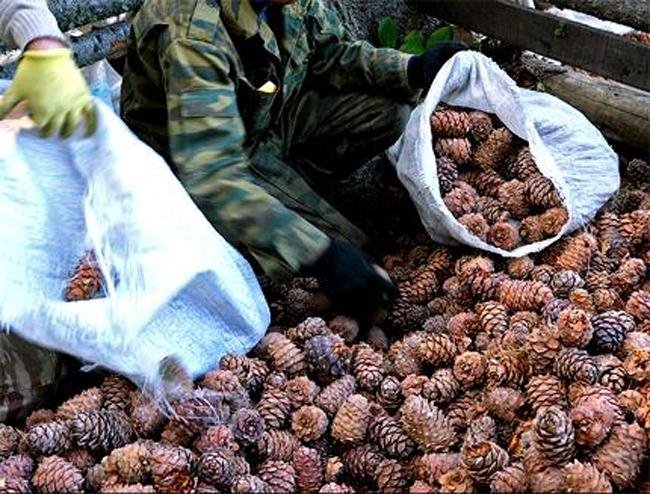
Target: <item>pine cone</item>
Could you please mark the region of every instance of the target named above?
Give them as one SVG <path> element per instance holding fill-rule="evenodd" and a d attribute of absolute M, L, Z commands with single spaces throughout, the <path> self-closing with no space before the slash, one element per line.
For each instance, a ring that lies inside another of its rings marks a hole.
<path fill-rule="evenodd" d="M 438 139 L 434 147 L 436 156 L 446 157 L 454 162 L 458 165 L 462 165 L 469 162 L 471 158 L 471 151 L 472 149 L 469 140 L 462 138 L 441 138 L 443 139 Z"/>
<path fill-rule="evenodd" d="M 650 382 L 650 348 L 643 348 L 641 349 L 636 349 L 629 353 L 624 363 L 624 369 L 631 379 L 638 382 Z"/>
<path fill-rule="evenodd" d="M 410 374 L 402 381 L 401 386 L 402 393 L 405 398 L 415 395 L 422 396 L 424 385 L 429 381 L 425 375 Z"/>
<path fill-rule="evenodd" d="M 499 419 L 507 423 L 514 423 L 518 412 L 525 402 L 525 397 L 519 390 L 508 387 L 501 387 L 497 386 L 487 391 L 485 398 L 485 404 L 490 414 Z"/>
<path fill-rule="evenodd" d="M 598 377 L 598 368 L 593 358 L 583 350 L 572 348 L 563 348 L 558 354 L 554 366 L 555 373 L 560 377 L 570 382 L 577 381 L 582 381 L 588 384 L 594 384 Z"/>
<path fill-rule="evenodd" d="M 411 473 L 408 468 L 396 460 L 389 459 L 381 462 L 377 467 L 375 471 L 375 480 L 380 492 L 401 492 L 405 491 L 411 479 Z"/>
<path fill-rule="evenodd" d="M 20 437 L 18 431 L 13 427 L 0 423 L 0 459 L 7 457 L 11 455 L 16 451 Z"/>
<path fill-rule="evenodd" d="M 345 468 L 350 474 L 354 478 L 367 483 L 374 481 L 374 473 L 377 467 L 385 458 L 377 448 L 371 445 L 366 444 L 358 447 L 352 448 L 343 453 L 342 460 Z"/>
<path fill-rule="evenodd" d="M 70 463 L 58 456 L 48 456 L 43 459 L 38 466 L 32 479 L 34 486 L 38 492 L 44 494 L 64 492 L 68 493 L 73 492 L 82 492 L 83 488 L 84 479 L 80 471 Z"/>
<path fill-rule="evenodd" d="M 236 479 L 231 487 L 233 494 L 265 494 L 269 492 L 269 486 L 257 476 L 249 475 L 244 475 Z"/>
<path fill-rule="evenodd" d="M 329 423 L 325 412 L 319 408 L 314 406 L 304 406 L 293 413 L 292 420 L 292 430 L 298 439 L 307 442 L 316 440 L 322 436 L 327 429 Z"/>
<path fill-rule="evenodd" d="M 465 394 L 449 405 L 446 410 L 447 420 L 457 429 L 466 429 L 469 423 L 485 413 L 486 409 L 481 396 L 477 391 L 470 391 Z"/>
<path fill-rule="evenodd" d="M 587 290 L 583 289 L 574 289 L 569 293 L 568 298 L 569 302 L 570 302 L 578 308 L 588 312 L 592 312 L 595 311 L 595 307 L 592 295 Z"/>
<path fill-rule="evenodd" d="M 443 334 L 429 333 L 424 336 L 421 345 L 417 350 L 417 356 L 424 362 L 437 366 L 441 366 L 452 361 L 457 351 L 456 346 L 450 338 Z"/>
<path fill-rule="evenodd" d="M 250 358 L 243 356 L 225 355 L 220 361 L 220 369 L 229 370 L 235 374 L 239 380 L 241 385 L 252 395 L 258 395 L 261 391 L 265 380 L 269 373 L 269 369 L 267 365 L 264 361 L 254 358 Z"/>
<path fill-rule="evenodd" d="M 461 181 L 456 181 L 451 191 L 443 197 L 443 201 L 448 209 L 454 217 L 459 218 L 466 214 L 471 213 L 476 209 L 476 205 L 479 197 L 473 187 L 466 183 Z"/>
<path fill-rule="evenodd" d="M 509 153 L 511 152 L 514 138 L 513 134 L 505 128 L 502 128 L 492 131 L 485 141 L 480 144 L 473 156 L 473 162 L 479 167 L 483 169 L 493 169 L 498 168 Z"/>
<path fill-rule="evenodd" d="M 384 330 L 378 327 L 372 327 L 368 332 L 366 336 L 366 340 L 371 347 L 376 350 L 380 351 L 384 351 L 388 349 L 388 338 Z"/>
<path fill-rule="evenodd" d="M 35 425 L 47 422 L 55 421 L 55 412 L 51 410 L 47 409 L 37 409 L 28 415 L 25 420 L 25 428 L 29 429 Z"/>
<path fill-rule="evenodd" d="M 528 244 L 538 242 L 544 239 L 545 235 L 542 229 L 541 220 L 541 216 L 528 216 L 523 218 L 520 224 L 519 233 L 523 243 Z"/>
<path fill-rule="evenodd" d="M 573 457 L 575 453 L 575 435 L 573 426 L 570 418 L 560 408 L 554 407 L 548 407 L 539 411 L 533 421 L 533 429 L 536 448 L 549 460 L 555 464 L 561 465 L 570 461 Z"/>
<path fill-rule="evenodd" d="M 459 218 L 459 223 L 461 223 L 469 232 L 471 234 L 483 241 L 486 241 L 488 234 L 490 230 L 490 226 L 485 219 L 481 214 L 474 213 L 466 214 Z"/>
<path fill-rule="evenodd" d="M 560 298 L 566 298 L 571 291 L 577 288 L 582 288 L 585 284 L 585 283 L 578 273 L 571 271 L 558 271 L 553 276 L 550 286 L 556 296 Z"/>
<path fill-rule="evenodd" d="M 318 317 L 309 317 L 296 326 L 287 330 L 285 334 L 288 339 L 297 344 L 302 344 L 313 337 L 327 335 L 331 334 L 331 331 L 326 322 L 322 319 Z"/>
<path fill-rule="evenodd" d="M 264 380 L 263 389 L 267 389 L 274 388 L 280 390 L 284 390 L 285 387 L 288 380 L 286 375 L 282 372 L 276 371 L 271 371 Z"/>
<path fill-rule="evenodd" d="M 429 380 L 425 383 L 421 394 L 427 399 L 435 403 L 445 403 L 454 399 L 460 392 L 461 383 L 454 377 L 452 370 L 448 369 L 440 369 L 435 371 Z"/>
<path fill-rule="evenodd" d="M 481 196 L 487 196 L 479 198 L 479 203 L 483 200 L 482 209 L 477 202 L 477 210 L 483 214 L 490 210 L 494 213 L 490 217 L 497 215 L 506 215 L 501 219 L 505 220 L 509 219 L 509 213 L 503 209 L 495 199 L 498 197 L 498 192 L 499 188 L 505 181 L 498 173 L 490 169 L 481 170 L 473 169 L 473 170 L 459 174 L 459 179 L 471 185 Z M 490 215 L 486 215 L 487 219 Z"/>
<path fill-rule="evenodd" d="M 271 358 L 271 364 L 274 369 L 284 372 L 291 376 L 304 374 L 306 370 L 305 355 L 297 346 L 284 336 L 279 333 L 268 333 L 260 344 L 265 350 Z"/>
<path fill-rule="evenodd" d="M 518 228 L 510 223 L 501 221 L 494 224 L 490 227 L 487 237 L 487 242 L 499 248 L 506 250 L 512 250 L 518 246 L 520 239 Z"/>
<path fill-rule="evenodd" d="M 593 236 L 587 233 L 579 233 L 563 240 L 554 246 L 548 252 L 549 261 L 556 269 L 574 271 L 580 274 L 586 269 L 597 246 L 597 241 Z"/>
<path fill-rule="evenodd" d="M 616 397 L 609 389 L 600 387 L 592 388 L 578 400 L 576 406 L 571 410 L 570 415 L 576 431 L 576 442 L 581 445 L 591 446 L 595 446 L 601 443 L 609 433 L 613 427 L 623 421 L 623 412 Z"/>
<path fill-rule="evenodd" d="M 646 267 L 645 263 L 642 259 L 634 258 L 624 260 L 618 270 L 612 275 L 611 282 L 611 287 L 619 292 L 619 294 L 628 294 L 638 287 L 644 280 L 646 273 Z"/>
<path fill-rule="evenodd" d="M 4 478 L 7 479 L 22 479 L 26 480 L 30 479 L 34 468 L 34 461 L 29 456 L 22 454 L 10 456 L 0 462 L 0 479 Z"/>
<path fill-rule="evenodd" d="M 150 446 L 145 442 L 139 441 L 116 449 L 111 452 L 109 456 L 105 457 L 102 463 L 107 472 L 116 474 L 122 482 L 129 484 L 140 483 L 145 483 L 149 475 L 149 464 L 151 452 Z"/>
<path fill-rule="evenodd" d="M 192 487 L 193 481 L 191 474 L 195 460 L 194 454 L 186 448 L 161 444 L 157 444 L 151 449 L 150 462 L 150 469 L 153 482 L 157 492 L 178 493 L 178 492 L 189 493 Z"/>
<path fill-rule="evenodd" d="M 123 412 L 117 411 L 95 411 L 93 412 L 80 412 L 76 416 L 70 423 L 70 427 L 74 441 L 81 447 L 88 447 L 93 450 L 98 449 L 102 449 L 108 451 L 124 445 L 128 443 L 132 434 L 131 426 L 128 418 Z"/>
<path fill-rule="evenodd" d="M 489 301 L 477 305 L 476 309 L 479 319 L 481 328 L 489 335 L 496 336 L 504 334 L 508 328 L 508 314 L 506 308 L 498 302 Z"/>
<path fill-rule="evenodd" d="M 187 424 L 176 419 L 172 419 L 166 424 L 160 434 L 160 442 L 169 445 L 176 446 L 189 447 L 196 435 L 196 431 L 190 428 L 186 425 Z M 207 429 L 200 432 L 204 433 L 207 432 Z"/>
<path fill-rule="evenodd" d="M 528 335 L 527 340 L 526 349 L 528 353 L 528 358 L 534 373 L 543 373 L 550 369 L 556 358 L 562 346 L 559 339 L 559 331 L 555 327 L 548 325 L 539 325 Z"/>
<path fill-rule="evenodd" d="M 402 425 L 407 435 L 412 439 L 426 452 L 433 452 L 446 450 L 452 446 L 455 441 L 455 437 L 454 431 L 446 419 L 443 413 L 429 401 L 419 396 L 409 396 L 400 409 L 400 416 Z"/>
<path fill-rule="evenodd" d="M 29 429 L 26 436 L 26 442 L 32 452 L 43 455 L 49 455 L 62 453 L 72 447 L 72 436 L 69 424 L 66 422 L 58 422 L 57 421 L 38 424 Z"/>
<path fill-rule="evenodd" d="M 594 466 L 609 477 L 610 481 L 618 487 L 623 489 L 632 487 L 639 473 L 647 445 L 647 439 L 642 429 L 636 424 L 629 425 L 624 423 L 614 429 L 610 436 L 593 457 Z"/>
<path fill-rule="evenodd" d="M 299 446 L 298 439 L 288 432 L 279 430 L 269 430 L 263 434 L 259 442 L 257 443 L 256 450 L 259 457 L 264 460 L 268 460 L 291 461 L 295 452 Z"/>
<path fill-rule="evenodd" d="M 458 467 L 448 471 L 440 476 L 439 481 L 441 488 L 441 492 L 450 493 L 461 493 L 474 492 L 475 490 L 474 482 L 468 471 L 463 467 Z"/>
<path fill-rule="evenodd" d="M 480 197 L 476 204 L 476 211 L 482 215 L 489 224 L 494 224 L 508 221 L 511 217 L 510 212 L 502 206 L 500 202 L 490 197 Z"/>
<path fill-rule="evenodd" d="M 564 485 L 563 471 L 562 468 L 556 467 L 549 467 L 545 469 L 528 476 L 528 484 L 529 488 L 532 493 L 562 492 Z"/>
<path fill-rule="evenodd" d="M 560 334 L 560 338 L 563 343 L 568 346 L 574 346 L 580 348 L 585 348 L 590 341 L 593 335 L 593 327 L 590 321 L 589 316 L 584 310 L 567 308 L 560 312 L 558 319 L 558 327 Z"/>
<path fill-rule="evenodd" d="M 406 458 L 412 455 L 415 451 L 416 445 L 405 432 L 398 421 L 395 418 L 388 416 L 373 418 L 369 424 L 368 433 L 370 441 L 377 446 L 384 453 L 388 456 L 394 458 Z"/>
<path fill-rule="evenodd" d="M 495 421 L 488 415 L 484 415 L 471 422 L 465 434 L 461 451 L 479 442 L 495 440 L 497 433 Z"/>
<path fill-rule="evenodd" d="M 525 189 L 527 198 L 531 206 L 547 208 L 558 207 L 562 206 L 562 201 L 552 181 L 540 174 L 528 178 L 525 182 Z"/>
<path fill-rule="evenodd" d="M 352 369 L 355 377 L 360 387 L 365 390 L 370 391 L 375 391 L 382 381 L 386 372 L 386 367 L 383 356 L 375 351 L 367 344 L 362 343 L 355 346 L 352 363 Z"/>
<path fill-rule="evenodd" d="M 450 110 L 441 110 L 434 112 L 430 119 L 431 130 L 435 137 L 464 137 L 470 132 L 470 117 L 468 113 L 460 111 Z"/>
<path fill-rule="evenodd" d="M 500 302 L 510 309 L 516 311 L 538 310 L 553 299 L 553 294 L 549 288 L 543 283 L 534 281 L 528 281 L 513 280 L 509 281 L 504 281 L 501 285 L 499 296 Z"/>
<path fill-rule="evenodd" d="M 257 410 L 263 419 L 267 428 L 273 428 L 280 429 L 285 425 L 291 412 L 291 402 L 287 393 L 283 390 L 275 388 L 270 388 L 264 391 L 256 407 Z"/>
<path fill-rule="evenodd" d="M 526 198 L 526 188 L 524 183 L 516 179 L 504 183 L 499 188 L 497 197 L 501 205 L 507 209 L 512 216 L 517 219 L 522 219 L 529 215 L 529 207 Z"/>
<path fill-rule="evenodd" d="M 436 159 L 437 173 L 441 191 L 443 195 L 448 193 L 452 190 L 454 182 L 458 179 L 458 170 L 455 163 L 451 159 L 441 156 Z"/>
<path fill-rule="evenodd" d="M 486 372 L 487 368 L 487 360 L 483 354 L 476 352 L 465 352 L 457 356 L 456 356 L 453 367 L 453 375 L 458 381 L 462 387 L 469 388 L 481 383 Z"/>
<path fill-rule="evenodd" d="M 515 279 L 522 280 L 528 277 L 531 272 L 535 266 L 534 262 L 529 256 L 524 256 L 524 257 L 509 259 L 506 266 L 507 272 L 509 276 Z"/>
<path fill-rule="evenodd" d="M 475 266 L 469 266 L 459 275 L 462 285 L 478 300 L 490 300 L 497 298 L 502 282 L 508 278 L 504 273 L 498 273 L 494 274 L 486 272 L 479 267 Z"/>
<path fill-rule="evenodd" d="M 280 461 L 269 460 L 263 463 L 258 470 L 258 475 L 262 481 L 269 485 L 270 492 L 295 492 L 296 487 L 295 478 L 295 470 L 290 464 Z"/>
<path fill-rule="evenodd" d="M 639 322 L 650 320 L 650 292 L 639 290 L 631 294 L 626 304 L 625 308 L 626 312 L 633 316 Z"/>
<path fill-rule="evenodd" d="M 233 435 L 237 442 L 245 447 L 255 444 L 260 440 L 265 429 L 265 425 L 264 420 L 259 412 L 253 409 L 240 409 L 233 415 L 232 420 Z"/>
<path fill-rule="evenodd" d="M 346 316 L 340 315 L 329 321 L 328 325 L 333 333 L 338 335 L 348 343 L 352 342 L 357 338 L 360 329 L 359 324 L 356 320 Z"/>
<path fill-rule="evenodd" d="M 596 362 L 598 366 L 600 375 L 599 380 L 600 384 L 610 389 L 615 393 L 619 393 L 627 388 L 628 379 L 628 375 L 621 361 L 615 357 L 610 355 L 596 356 Z"/>
<path fill-rule="evenodd" d="M 612 487 L 606 475 L 600 472 L 594 465 L 587 463 L 582 463 L 575 461 L 563 467 L 564 487 L 568 492 L 577 493 L 612 493 Z"/>
<path fill-rule="evenodd" d="M 69 420 L 74 418 L 79 412 L 93 412 L 98 410 L 102 407 L 103 399 L 103 394 L 99 388 L 94 387 L 83 391 L 81 393 L 66 401 L 58 407 L 56 414 L 60 420 Z"/>
<path fill-rule="evenodd" d="M 320 388 L 315 383 L 305 376 L 300 376 L 287 381 L 284 390 L 289 397 L 292 404 L 295 408 L 305 405 L 312 404 L 314 400 L 320 391 Z"/>
<path fill-rule="evenodd" d="M 204 453 L 199 459 L 197 468 L 199 477 L 202 480 L 220 488 L 227 488 L 234 483 L 235 477 L 230 457 L 221 452 Z"/>
<path fill-rule="evenodd" d="M 356 389 L 356 382 L 355 378 L 349 375 L 346 375 L 328 385 L 315 399 L 314 404 L 326 412 L 332 418 L 337 412 L 342 403 L 349 397 L 355 393 Z"/>
<path fill-rule="evenodd" d="M 511 179 L 516 179 L 523 182 L 532 177 L 539 175 L 539 171 L 529 148 L 526 146 L 521 149 L 514 158 L 508 162 L 505 168 L 506 175 Z"/>
<path fill-rule="evenodd" d="M 603 312 L 611 310 L 623 309 L 623 302 L 617 292 L 612 289 L 598 289 L 593 292 L 593 300 L 595 307 L 598 312 Z"/>
<path fill-rule="evenodd" d="M 470 476 L 478 482 L 488 482 L 495 473 L 506 467 L 509 461 L 509 457 L 506 451 L 496 444 L 488 440 L 483 442 L 479 442 L 464 449 L 462 453 L 463 457 L 463 464 Z"/>
<path fill-rule="evenodd" d="M 234 381 L 240 390 L 236 393 L 218 392 L 205 388 L 197 388 L 179 400 L 174 405 L 175 418 L 178 422 L 194 433 L 198 433 L 203 431 L 212 425 L 217 425 L 222 423 L 230 416 L 230 408 L 226 400 L 231 397 L 238 398 L 235 408 L 244 407 L 249 407 L 249 402 L 248 395 L 243 391 L 235 376 Z"/>
<path fill-rule="evenodd" d="M 305 289 L 296 287 L 288 290 L 283 305 L 282 303 L 283 313 L 283 320 L 288 324 L 295 324 L 306 319 L 312 310 L 313 294 Z"/>
<path fill-rule="evenodd" d="M 301 447 L 295 452 L 292 466 L 294 467 L 297 492 L 313 493 L 317 493 L 323 482 L 323 462 L 317 450 L 305 447 Z"/>
<path fill-rule="evenodd" d="M 514 463 L 493 475 L 490 485 L 491 492 L 504 493 L 524 493 L 528 491 L 528 480 L 522 464 L 520 463 Z"/>
<path fill-rule="evenodd" d="M 347 374 L 350 368 L 350 364 L 352 353 L 351 349 L 346 345 L 343 339 L 336 335 L 330 335 L 328 336 L 317 336 L 308 340 L 305 344 L 304 349 L 310 369 L 320 380 L 327 382 L 343 376 Z"/>
<path fill-rule="evenodd" d="M 539 224 L 543 237 L 546 238 L 554 237 L 560 233 L 568 221 L 569 219 L 568 212 L 565 207 L 554 207 L 545 211 L 538 216 L 539 220 Z"/>
<path fill-rule="evenodd" d="M 398 298 L 394 303 L 389 314 L 388 321 L 394 328 L 404 331 L 411 331 L 420 326 L 429 315 L 427 309 L 423 306 L 410 303 L 403 299 Z"/>
<path fill-rule="evenodd" d="M 559 379 L 554 376 L 548 375 L 539 375 L 531 378 L 526 387 L 526 394 L 528 403 L 536 415 L 544 409 L 550 407 L 556 407 L 560 409 L 566 408 L 567 404 L 565 387 Z"/>
<path fill-rule="evenodd" d="M 492 133 L 493 129 L 492 121 L 489 115 L 481 111 L 476 110 L 469 113 L 470 127 L 470 133 L 475 142 L 481 142 L 488 138 L 488 136 Z"/>
<path fill-rule="evenodd" d="M 93 298 L 103 290 L 104 280 L 101 270 L 93 252 L 88 252 L 80 261 L 74 270 L 68 282 L 65 292 L 65 300 L 69 302 L 89 300 Z"/>
<path fill-rule="evenodd" d="M 358 444 L 364 440 L 370 418 L 367 399 L 361 395 L 356 394 L 350 396 L 343 402 L 335 416 L 332 425 L 331 433 L 333 437 L 342 443 Z"/>
<path fill-rule="evenodd" d="M 627 313 L 623 311 L 607 311 L 593 317 L 591 321 L 593 328 L 593 332 L 592 349 L 599 353 L 615 353 L 621 345 L 628 332 L 633 331 L 635 327 L 634 319 Z"/>
<path fill-rule="evenodd" d="M 554 299 L 547 303 L 542 310 L 542 315 L 545 320 L 547 324 L 551 324 L 552 325 L 556 324 L 559 317 L 560 312 L 564 310 L 569 308 L 573 308 L 571 304 L 568 300 L 560 299 Z"/>
<path fill-rule="evenodd" d="M 144 395 L 137 391 L 133 391 L 131 398 L 131 406 L 126 408 L 131 408 L 130 416 L 132 421 L 133 428 L 136 435 L 141 438 L 151 438 L 162 428 L 166 420 L 166 418 L 155 401 L 149 397 Z M 111 406 L 109 410 L 120 410 L 115 406 Z"/>
<path fill-rule="evenodd" d="M 101 387 L 101 392 L 104 398 L 103 407 L 108 410 L 121 410 L 130 413 L 132 405 L 131 394 L 134 390 L 134 386 L 127 380 L 117 375 L 112 374 L 106 377 L 103 381 Z"/>
<path fill-rule="evenodd" d="M 403 398 L 400 380 L 393 376 L 389 376 L 383 379 L 377 391 L 376 400 L 382 407 L 391 412 L 396 410 L 403 403 Z"/>

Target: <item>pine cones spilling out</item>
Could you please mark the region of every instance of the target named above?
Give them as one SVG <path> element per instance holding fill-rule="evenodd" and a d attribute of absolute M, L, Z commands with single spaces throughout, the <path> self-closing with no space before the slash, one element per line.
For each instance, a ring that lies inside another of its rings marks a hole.
<path fill-rule="evenodd" d="M 440 188 L 447 209 L 471 235 L 496 247 L 509 251 L 523 245 L 557 236 L 569 219 L 558 190 L 550 179 L 541 174 L 527 145 L 523 143 L 498 121 L 494 115 L 458 108 L 438 110 L 430 117 Z"/>

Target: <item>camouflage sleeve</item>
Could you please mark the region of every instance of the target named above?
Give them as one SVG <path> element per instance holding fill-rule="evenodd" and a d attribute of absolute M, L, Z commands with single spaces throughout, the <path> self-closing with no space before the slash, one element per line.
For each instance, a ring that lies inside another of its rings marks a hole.
<path fill-rule="evenodd" d="M 412 97 L 415 92 L 408 83 L 407 66 L 410 55 L 389 48 L 376 48 L 366 41 L 349 41 L 340 20 L 335 12 L 324 4 L 322 0 L 314 0 L 312 7 L 317 21 L 316 48 L 311 60 L 310 75 L 318 80 L 327 84 L 338 90 L 350 91 L 368 89 L 393 97 Z"/>
<path fill-rule="evenodd" d="M 286 272 L 295 273 L 301 267 L 314 261 L 329 245 L 329 238 L 317 228 L 282 204 L 257 183 L 244 148 L 245 128 L 238 111 L 234 84 L 229 77 L 229 63 L 214 44 L 190 39 L 173 40 L 164 52 L 162 63 L 166 85 L 170 149 L 172 159 L 177 167 L 180 179 L 189 193 L 215 227 L 230 240 L 236 240 L 248 248 L 269 275 L 276 276 Z"/>

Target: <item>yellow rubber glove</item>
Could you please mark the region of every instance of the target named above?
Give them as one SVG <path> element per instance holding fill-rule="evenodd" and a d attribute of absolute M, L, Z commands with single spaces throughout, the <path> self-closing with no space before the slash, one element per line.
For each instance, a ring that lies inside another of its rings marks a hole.
<path fill-rule="evenodd" d="M 32 50 L 28 49 L 24 54 L 18 66 L 14 79 L 0 101 L 0 119 L 4 118 L 17 104 L 23 101 L 27 103 L 31 117 L 39 128 L 43 137 L 50 137 L 56 133 L 65 138 L 71 135 L 83 118 L 86 125 L 86 137 L 95 133 L 97 121 L 96 110 L 89 89 L 80 71 L 73 60 L 71 51 L 66 48 L 54 48 L 56 49 Z"/>

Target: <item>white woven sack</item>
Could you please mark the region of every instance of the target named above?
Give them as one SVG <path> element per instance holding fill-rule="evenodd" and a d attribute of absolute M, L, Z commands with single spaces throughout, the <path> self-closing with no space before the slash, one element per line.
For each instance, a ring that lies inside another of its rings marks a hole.
<path fill-rule="evenodd" d="M 416 205 L 423 224 L 434 241 L 452 245 L 460 243 L 507 257 L 519 257 L 542 250 L 563 236 L 586 224 L 619 187 L 618 159 L 601 134 L 580 112 L 553 96 L 520 88 L 492 61 L 480 53 L 466 51 L 456 55 L 445 64 L 437 75 L 424 101 L 412 113 L 402 137 L 389 151 L 389 158 L 395 166 L 399 177 Z M 555 184 L 569 212 L 569 221 L 557 236 L 508 251 L 493 246 L 470 234 L 448 210 L 444 204 L 439 186 L 429 118 L 441 101 L 450 105 L 472 108 L 495 114 L 512 132 L 529 143 L 530 149 L 541 172 Z"/>
<path fill-rule="evenodd" d="M 99 128 L 94 138 L 40 139 L 33 131 L 17 131 L 11 120 L 0 123 L 0 323 L 28 340 L 127 375 L 144 384 L 156 384 L 160 362 L 171 355 L 195 377 L 211 369 L 225 352 L 246 353 L 263 336 L 270 319 L 268 307 L 250 266 L 209 224 L 159 155 L 137 139 L 111 110 L 98 100 Z M 88 250 L 96 252 L 108 286 L 107 296 L 89 301 L 64 302 L 63 295 L 70 272 Z"/>

